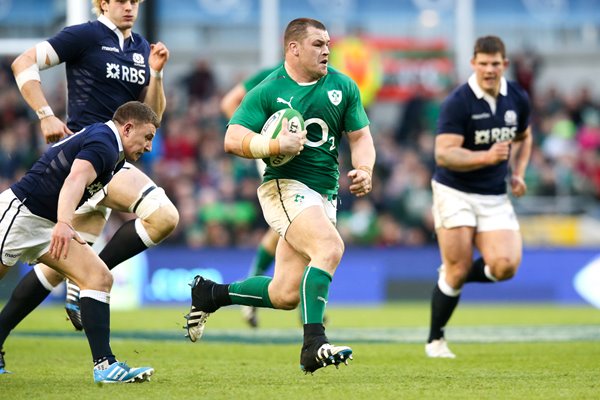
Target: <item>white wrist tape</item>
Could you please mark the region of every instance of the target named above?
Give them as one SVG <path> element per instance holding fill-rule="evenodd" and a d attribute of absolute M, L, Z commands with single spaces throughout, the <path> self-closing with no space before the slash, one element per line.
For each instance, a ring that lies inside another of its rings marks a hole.
<path fill-rule="evenodd" d="M 19 90 L 22 90 L 23 85 L 27 82 L 33 80 L 41 82 L 41 80 L 39 72 L 39 68 L 37 64 L 33 64 L 22 71 L 17 74 L 15 78 Z"/>
<path fill-rule="evenodd" d="M 271 156 L 270 151 L 270 138 L 263 136 L 259 134 L 255 134 L 250 141 L 249 145 L 249 149 L 251 154 L 253 158 L 266 158 Z"/>
<path fill-rule="evenodd" d="M 39 119 L 41 120 L 47 117 L 54 116 L 54 114 L 50 106 L 44 106 L 35 111 Z"/>
<path fill-rule="evenodd" d="M 150 69 L 150 74 L 152 77 L 159 78 L 163 78 L 163 70 L 158 71 L 151 68 Z"/>
<path fill-rule="evenodd" d="M 36 49 L 36 60 L 39 70 L 44 70 L 51 67 L 59 64 L 60 60 L 58 55 L 54 49 L 47 40 L 39 43 L 37 43 L 35 47 Z"/>

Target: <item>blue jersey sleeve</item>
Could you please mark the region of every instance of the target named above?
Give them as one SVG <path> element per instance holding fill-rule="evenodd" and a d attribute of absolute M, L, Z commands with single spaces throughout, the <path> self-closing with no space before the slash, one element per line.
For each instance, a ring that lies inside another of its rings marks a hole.
<path fill-rule="evenodd" d="M 531 105 L 529 97 L 526 91 L 520 87 L 518 87 L 518 92 L 520 96 L 518 98 L 518 105 L 520 112 L 520 116 L 518 122 L 517 132 L 520 133 L 524 132 L 530 124 L 531 112 Z"/>
<path fill-rule="evenodd" d="M 469 110 L 465 106 L 466 102 L 460 98 L 460 94 L 456 91 L 444 101 L 441 107 L 437 130 L 437 134 L 450 133 L 465 136 L 468 123 Z"/>
<path fill-rule="evenodd" d="M 96 43 L 95 36 L 95 31 L 89 27 L 91 27 L 90 22 L 87 23 L 76 25 L 66 27 L 48 40 L 50 44 L 57 53 L 61 62 L 69 62 L 78 60 L 89 45 Z"/>
<path fill-rule="evenodd" d="M 76 158 L 88 161 L 92 164 L 98 177 L 113 170 L 118 160 L 118 151 L 116 147 L 116 143 L 112 143 L 110 135 L 104 134 L 98 134 L 91 137 L 86 141 L 77 155 Z"/>

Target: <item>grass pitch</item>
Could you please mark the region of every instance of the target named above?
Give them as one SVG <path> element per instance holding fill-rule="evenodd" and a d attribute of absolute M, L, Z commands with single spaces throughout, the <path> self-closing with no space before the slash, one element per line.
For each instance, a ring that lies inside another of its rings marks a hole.
<path fill-rule="evenodd" d="M 73 397 L 84 399 L 184 399 L 195 398 L 218 399 L 307 399 L 312 398 L 347 399 L 588 399 L 600 397 L 599 367 L 600 351 L 600 310 L 586 307 L 562 307 L 542 305 L 460 305 L 445 334 L 458 358 L 454 360 L 427 359 L 423 348 L 429 317 L 429 304 L 398 303 L 379 307 L 330 307 L 327 333 L 332 342 L 352 346 L 355 360 L 337 370 L 331 366 L 306 376 L 299 370 L 299 355 L 302 333 L 297 312 L 260 310 L 261 329 L 253 330 L 245 326 L 236 307 L 220 310 L 209 318 L 204 338 L 198 343 L 188 342 L 181 327 L 186 308 L 149 308 L 138 311 L 114 311 L 112 315 L 112 347 L 119 359 L 133 366 L 152 365 L 156 370 L 152 382 L 145 384 L 95 386 L 93 382 L 89 349 L 84 334 L 72 330 L 61 307 L 43 307 L 33 313 L 14 331 L 5 344 L 7 367 L 13 374 L 0 375 L 0 399 L 63 399 Z"/>

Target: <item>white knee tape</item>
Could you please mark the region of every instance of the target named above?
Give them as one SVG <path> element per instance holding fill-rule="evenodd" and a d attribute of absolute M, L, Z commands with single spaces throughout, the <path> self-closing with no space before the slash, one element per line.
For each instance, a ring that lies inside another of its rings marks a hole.
<path fill-rule="evenodd" d="M 152 240 L 143 225 L 141 221 L 141 219 L 136 219 L 135 222 L 135 230 L 138 235 L 142 241 L 147 247 L 151 247 L 157 245 Z"/>
<path fill-rule="evenodd" d="M 163 205 L 171 203 L 163 188 L 153 186 L 144 189 L 140 197 L 130 208 L 130 212 L 134 212 L 137 216 L 143 220 L 147 219 L 148 217 Z"/>
<path fill-rule="evenodd" d="M 50 283 L 39 266 L 39 264 L 36 264 L 33 268 L 36 275 L 41 284 L 49 291 L 51 291 L 55 288 Z"/>

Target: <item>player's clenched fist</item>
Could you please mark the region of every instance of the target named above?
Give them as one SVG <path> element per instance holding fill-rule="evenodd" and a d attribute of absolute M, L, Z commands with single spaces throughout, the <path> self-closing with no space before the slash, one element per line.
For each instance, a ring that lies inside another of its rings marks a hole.
<path fill-rule="evenodd" d="M 487 153 L 489 165 L 493 165 L 499 163 L 508 159 L 510 152 L 510 142 L 506 141 L 504 142 L 498 142 L 494 143 Z"/>
<path fill-rule="evenodd" d="M 277 137 L 279 140 L 279 149 L 280 154 L 287 155 L 298 155 L 303 150 L 306 139 L 307 131 L 305 130 L 298 131 L 294 133 L 288 130 L 288 119 L 284 118 L 282 121 L 281 131 Z"/>

